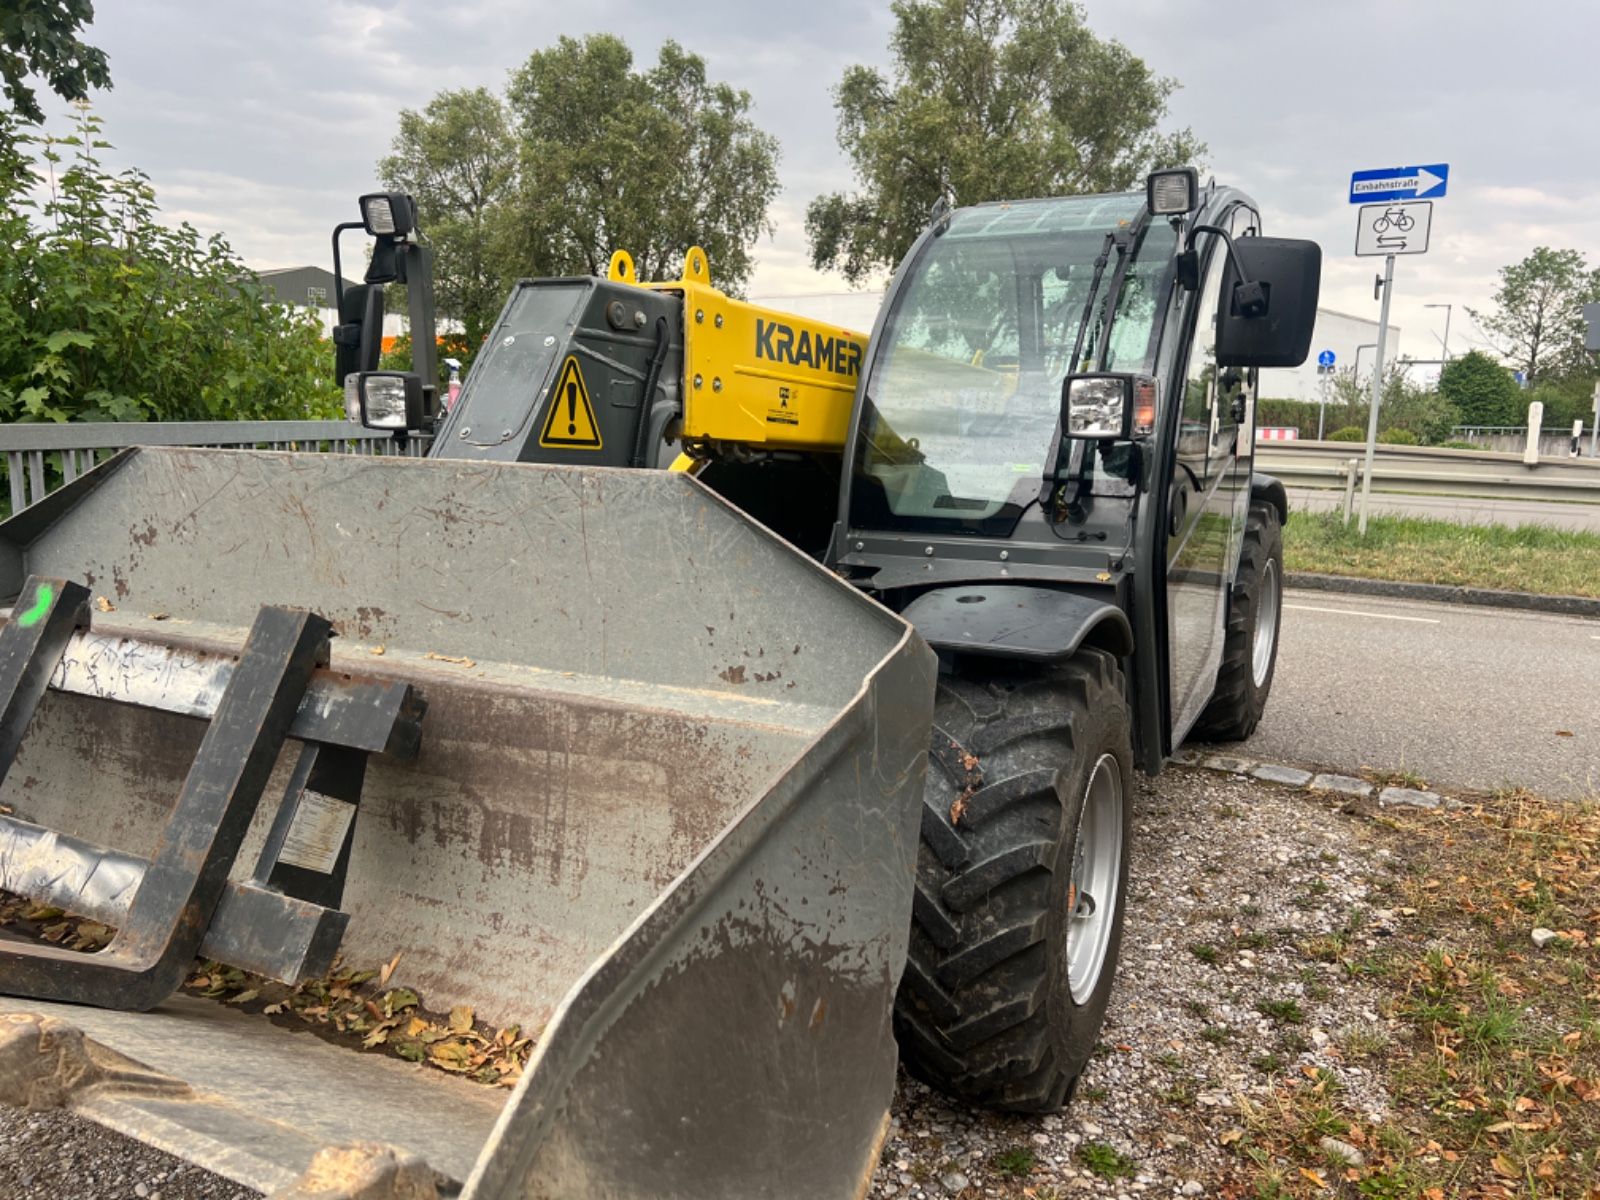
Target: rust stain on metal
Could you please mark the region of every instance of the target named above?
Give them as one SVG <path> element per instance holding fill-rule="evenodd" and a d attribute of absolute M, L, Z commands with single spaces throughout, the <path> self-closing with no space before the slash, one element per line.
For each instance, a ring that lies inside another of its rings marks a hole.
<path fill-rule="evenodd" d="M 854 1195 L 854 1200 L 865 1200 L 877 1171 L 887 1139 L 891 1130 L 891 1113 L 885 1111 L 865 1163 L 864 1170 L 860 1176 Z"/>
<path fill-rule="evenodd" d="M 746 682 L 746 668 L 742 665 L 732 665 L 718 673 L 718 677 L 732 684 L 742 684 Z"/>
<path fill-rule="evenodd" d="M 355 630 L 358 637 L 365 638 L 371 637 L 385 619 L 387 615 L 384 609 L 376 606 L 361 605 L 355 609 Z"/>

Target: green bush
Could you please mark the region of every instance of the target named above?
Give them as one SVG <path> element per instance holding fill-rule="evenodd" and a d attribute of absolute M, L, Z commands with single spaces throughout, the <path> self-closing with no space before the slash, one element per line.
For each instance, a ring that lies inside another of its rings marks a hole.
<path fill-rule="evenodd" d="M 1379 431 L 1403 430 L 1414 436 L 1419 444 L 1431 444 L 1448 437 L 1461 418 L 1458 409 L 1441 393 L 1411 384 L 1400 364 L 1391 364 L 1384 377 L 1379 415 Z M 1349 367 L 1328 378 L 1325 429 L 1355 427 L 1364 430 L 1368 425 L 1371 399 L 1371 376 L 1359 377 Z M 1318 406 L 1317 402 L 1273 399 L 1257 402 L 1258 425 L 1295 425 L 1302 438 L 1315 437 L 1318 426 Z"/>
<path fill-rule="evenodd" d="M 1443 442 L 1437 444 L 1437 448 L 1471 450 L 1481 450 L 1485 448 L 1469 441 L 1452 440 Z"/>
<path fill-rule="evenodd" d="M 1380 432 L 1376 441 L 1381 444 L 1398 445 L 1420 445 L 1420 440 L 1416 434 L 1407 429 L 1395 428 Z"/>
<path fill-rule="evenodd" d="M 1459 410 L 1459 423 L 1474 426 L 1507 426 L 1525 422 L 1526 403 L 1511 372 L 1480 351 L 1475 350 L 1449 362 L 1442 370 L 1439 385 L 1440 393 Z"/>
<path fill-rule="evenodd" d="M 1439 392 L 1413 386 L 1402 379 L 1391 382 L 1386 388 L 1379 414 L 1380 433 L 1404 433 L 1410 435 L 1412 442 L 1395 439 L 1393 444 L 1431 444 L 1449 437 L 1455 426 L 1460 423 L 1459 409 Z M 1380 436 L 1380 441 L 1390 439 Z"/>
<path fill-rule="evenodd" d="M 205 239 L 188 223 L 171 226 L 161 222 L 153 188 L 144 174 L 132 169 L 113 174 L 102 165 L 97 152 L 107 148 L 98 119 L 84 111 L 67 138 L 26 134 L 0 144 L 0 420 L 30 422 L 308 418 L 337 416 L 342 408 L 332 381 L 332 355 L 313 314 L 275 302 L 219 234 Z"/>
<path fill-rule="evenodd" d="M 1526 425 L 1528 408 L 1535 400 L 1544 403 L 1542 429 L 1547 432 L 1564 432 L 1570 430 L 1574 421 L 1582 421 L 1586 429 L 1591 428 L 1593 420 L 1592 380 L 1584 377 L 1541 384 L 1530 393 L 1524 393 L 1521 405 L 1521 423 Z"/>
<path fill-rule="evenodd" d="M 1328 435 L 1328 441 L 1347 442 L 1364 442 L 1366 437 L 1365 431 L 1356 426 L 1344 426 Z"/>

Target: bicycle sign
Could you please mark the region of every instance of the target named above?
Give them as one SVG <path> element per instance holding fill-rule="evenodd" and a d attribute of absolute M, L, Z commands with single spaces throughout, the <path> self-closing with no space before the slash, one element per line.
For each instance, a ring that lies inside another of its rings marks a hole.
<path fill-rule="evenodd" d="M 1428 248 L 1432 203 L 1426 201 L 1364 205 L 1358 211 L 1358 225 L 1355 252 L 1356 256 L 1378 256 L 1425 253 Z"/>

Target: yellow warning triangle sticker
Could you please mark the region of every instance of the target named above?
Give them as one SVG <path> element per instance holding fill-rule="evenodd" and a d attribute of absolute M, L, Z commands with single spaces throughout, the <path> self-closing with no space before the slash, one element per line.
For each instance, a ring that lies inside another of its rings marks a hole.
<path fill-rule="evenodd" d="M 565 361 L 551 398 L 539 445 L 547 448 L 601 450 L 602 439 L 591 400 L 576 357 L 569 355 Z"/>

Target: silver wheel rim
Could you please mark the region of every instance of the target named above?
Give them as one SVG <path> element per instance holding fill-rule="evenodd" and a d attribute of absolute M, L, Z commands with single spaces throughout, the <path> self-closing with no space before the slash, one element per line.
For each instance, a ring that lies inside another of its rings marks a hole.
<path fill-rule="evenodd" d="M 1069 913 L 1066 941 L 1069 992 L 1076 1003 L 1086 1004 L 1098 985 L 1114 928 L 1120 879 L 1123 826 L 1123 789 L 1120 766 L 1114 755 L 1107 753 L 1098 758 L 1088 783 L 1074 847 L 1072 871 L 1068 897 Z"/>
<path fill-rule="evenodd" d="M 1252 644 L 1252 675 L 1257 688 L 1264 686 L 1272 664 L 1278 621 L 1279 593 L 1275 561 L 1269 557 L 1264 567 L 1261 578 L 1261 590 Z"/>

